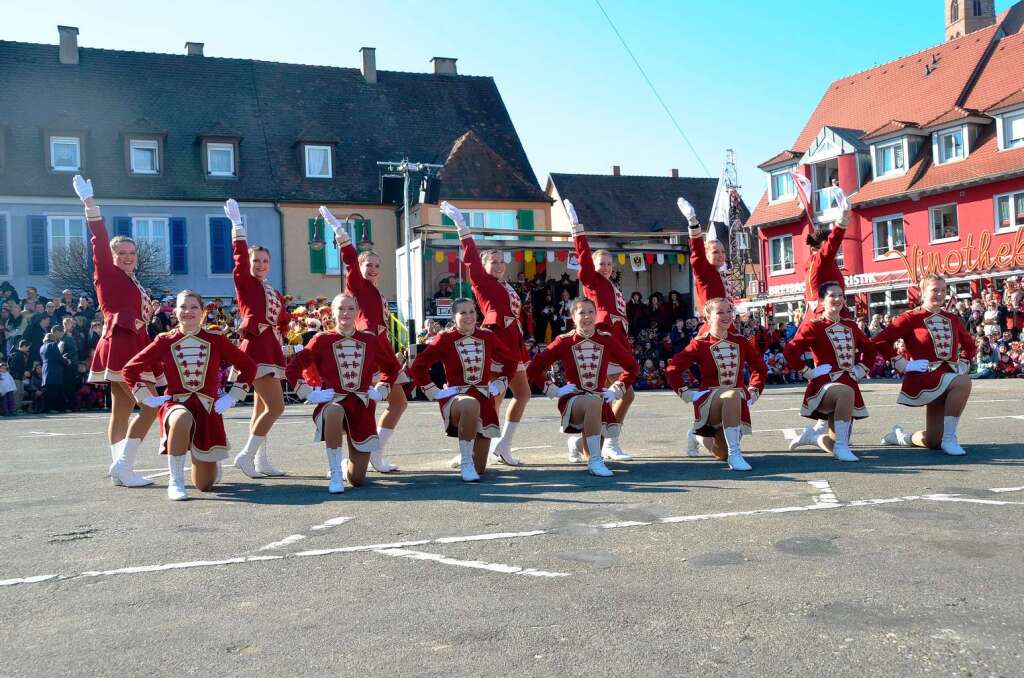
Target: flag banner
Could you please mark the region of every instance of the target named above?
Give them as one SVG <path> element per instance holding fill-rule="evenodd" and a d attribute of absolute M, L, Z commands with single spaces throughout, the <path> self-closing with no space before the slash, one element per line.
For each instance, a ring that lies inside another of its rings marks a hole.
<path fill-rule="evenodd" d="M 572 271 L 579 271 L 580 267 L 578 257 L 575 252 L 569 252 L 567 256 L 567 261 L 566 266 L 567 270 Z"/>
<path fill-rule="evenodd" d="M 631 253 L 629 256 L 632 269 L 635 272 L 643 272 L 647 270 L 646 265 L 645 258 L 643 253 Z"/>
<path fill-rule="evenodd" d="M 813 231 L 815 221 L 812 203 L 812 186 L 810 180 L 802 173 L 796 170 L 790 170 L 789 173 L 793 180 L 799 202 L 801 203 L 810 220 L 810 227 Z"/>

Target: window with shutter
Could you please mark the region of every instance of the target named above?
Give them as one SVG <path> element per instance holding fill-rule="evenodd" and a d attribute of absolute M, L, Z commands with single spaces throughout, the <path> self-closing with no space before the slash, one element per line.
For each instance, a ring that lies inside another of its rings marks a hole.
<path fill-rule="evenodd" d="M 10 244 L 9 239 L 10 235 L 9 222 L 9 217 L 5 214 L 0 214 L 0 276 L 10 276 L 11 266 L 9 259 Z"/>
<path fill-rule="evenodd" d="M 29 268 L 30 275 L 44 275 L 48 273 L 49 254 L 48 249 L 47 221 L 45 216 L 28 216 L 27 221 L 28 228 Z"/>
<path fill-rule="evenodd" d="M 187 223 L 186 218 L 176 217 L 172 217 L 169 222 L 170 238 L 170 272 L 173 274 L 188 274 L 188 246 Z"/>
<path fill-rule="evenodd" d="M 209 217 L 209 240 L 210 274 L 231 274 L 233 266 L 231 247 L 231 221 L 225 217 Z"/>
<path fill-rule="evenodd" d="M 326 271 L 326 257 L 325 248 L 318 250 L 309 247 L 310 265 L 310 272 L 314 274 L 324 274 Z M 308 220 L 309 228 L 309 240 L 313 241 L 318 234 L 317 219 L 313 218 Z"/>

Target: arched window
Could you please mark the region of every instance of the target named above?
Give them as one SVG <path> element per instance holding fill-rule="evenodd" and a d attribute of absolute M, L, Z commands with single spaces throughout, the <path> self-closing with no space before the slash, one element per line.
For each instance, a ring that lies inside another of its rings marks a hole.
<path fill-rule="evenodd" d="M 953 23 L 959 21 L 959 4 L 958 0 L 951 0 L 950 7 L 950 23 Z"/>

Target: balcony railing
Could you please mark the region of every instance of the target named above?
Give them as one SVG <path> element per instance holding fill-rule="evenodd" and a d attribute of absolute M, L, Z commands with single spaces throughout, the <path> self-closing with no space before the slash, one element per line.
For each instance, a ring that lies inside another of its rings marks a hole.
<path fill-rule="evenodd" d="M 838 193 L 834 187 L 830 186 L 815 191 L 815 206 L 816 212 L 821 213 L 833 209 L 837 209 L 839 205 L 838 200 Z"/>

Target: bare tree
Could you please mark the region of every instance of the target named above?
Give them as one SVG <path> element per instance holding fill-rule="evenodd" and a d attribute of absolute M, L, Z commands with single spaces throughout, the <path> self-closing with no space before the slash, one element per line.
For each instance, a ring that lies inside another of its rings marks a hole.
<path fill-rule="evenodd" d="M 88 296 L 95 300 L 97 299 L 93 278 L 93 265 L 91 253 L 84 242 L 73 242 L 66 247 L 54 248 L 51 254 L 49 281 L 57 297 L 63 289 L 70 289 L 75 296 Z M 138 262 L 135 274 L 143 288 L 157 292 L 172 288 L 172 279 L 167 270 L 167 258 L 163 248 L 159 244 L 145 240 L 136 241 L 136 251 Z"/>

